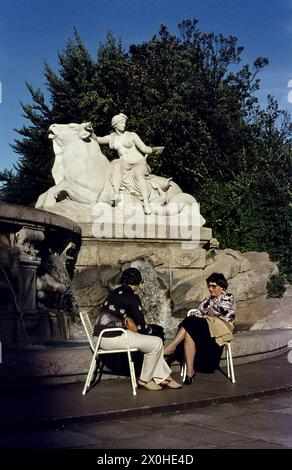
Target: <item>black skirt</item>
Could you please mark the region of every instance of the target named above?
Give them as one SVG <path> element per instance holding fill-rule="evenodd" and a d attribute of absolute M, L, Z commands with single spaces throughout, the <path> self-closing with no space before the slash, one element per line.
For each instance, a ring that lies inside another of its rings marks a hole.
<path fill-rule="evenodd" d="M 178 325 L 178 331 L 182 326 L 192 338 L 195 343 L 196 351 L 194 362 L 194 370 L 200 372 L 211 373 L 218 369 L 223 350 L 223 346 L 221 347 L 216 343 L 215 339 L 210 336 L 210 334 L 207 320 L 203 318 L 194 316 L 188 316 Z M 184 359 L 184 347 L 182 342 L 177 347 L 174 352 L 174 358 L 182 363 Z"/>

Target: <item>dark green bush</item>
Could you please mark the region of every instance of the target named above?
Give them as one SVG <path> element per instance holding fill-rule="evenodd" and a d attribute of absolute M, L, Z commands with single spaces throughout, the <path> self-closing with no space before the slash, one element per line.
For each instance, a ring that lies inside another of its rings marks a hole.
<path fill-rule="evenodd" d="M 285 286 L 285 282 L 284 277 L 280 274 L 276 274 L 278 275 L 274 275 L 268 280 L 267 285 L 268 294 L 267 295 L 268 298 L 282 298 L 286 289 Z"/>

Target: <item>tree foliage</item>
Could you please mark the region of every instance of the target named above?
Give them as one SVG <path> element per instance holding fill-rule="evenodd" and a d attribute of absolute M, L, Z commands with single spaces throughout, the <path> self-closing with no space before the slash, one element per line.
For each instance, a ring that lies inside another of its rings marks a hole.
<path fill-rule="evenodd" d="M 288 115 L 279 109 L 277 102 L 269 96 L 266 109 L 260 109 L 255 95 L 260 85 L 258 74 L 268 62 L 265 58 L 257 58 L 252 65 L 240 65 L 243 48 L 238 46 L 236 38 L 199 31 L 197 19 L 183 21 L 179 26 L 179 35 L 174 35 L 162 24 L 158 34 L 146 42 L 132 46 L 125 52 L 121 40 L 116 40 L 112 33 L 108 33 L 105 43 L 99 45 L 96 59 L 91 58 L 76 30 L 59 57 L 60 68 L 57 73 L 46 63 L 44 69 L 47 89 L 50 95 L 50 103 L 46 103 L 42 92 L 28 85 L 33 104 L 21 104 L 28 123 L 18 131 L 20 137 L 12 146 L 20 157 L 13 171 L 6 170 L 0 174 L 2 201 L 33 205 L 39 195 L 52 184 L 50 173 L 53 159 L 52 148 L 47 139 L 48 126 L 54 122 L 61 123 L 91 121 L 98 136 L 110 132 L 110 122 L 113 115 L 122 112 L 129 116 L 128 127 L 138 133 L 148 145 L 165 145 L 165 152 L 150 161 L 153 172 L 164 176 L 172 176 L 185 192 L 193 194 L 201 204 L 201 211 L 222 246 L 243 250 L 266 250 L 279 262 L 286 276 L 292 276 L 291 202 L 291 123 Z M 112 156 L 107 149 L 108 158 Z"/>

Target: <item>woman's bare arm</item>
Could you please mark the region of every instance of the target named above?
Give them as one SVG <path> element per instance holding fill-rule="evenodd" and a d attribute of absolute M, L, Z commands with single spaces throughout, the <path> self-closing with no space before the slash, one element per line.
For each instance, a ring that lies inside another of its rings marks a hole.
<path fill-rule="evenodd" d="M 148 146 L 146 146 L 139 136 L 135 133 L 133 132 L 131 133 L 133 138 L 133 139 L 136 146 L 143 154 L 148 154 L 146 155 L 152 154 L 152 148 Z"/>
<path fill-rule="evenodd" d="M 95 140 L 100 144 L 109 144 L 109 135 L 103 136 L 104 137 L 96 136 L 94 132 L 93 131 L 91 137 Z"/>

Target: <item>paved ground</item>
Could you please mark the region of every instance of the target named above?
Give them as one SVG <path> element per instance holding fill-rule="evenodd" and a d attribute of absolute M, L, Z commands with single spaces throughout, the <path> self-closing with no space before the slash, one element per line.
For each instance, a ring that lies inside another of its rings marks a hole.
<path fill-rule="evenodd" d="M 145 449 L 270 449 L 292 449 L 292 391 L 239 402 L 222 404 L 196 408 L 189 411 L 177 411 L 117 419 L 89 424 L 79 423 L 55 426 L 50 429 L 43 429 L 6 432 L 5 436 L 1 436 L 1 448 L 12 449 Z"/>
<path fill-rule="evenodd" d="M 104 380 L 89 391 L 86 396 L 82 396 L 83 383 L 44 387 L 1 386 L 0 391 L 1 409 L 0 418 L 0 435 L 1 463 L 6 455 L 10 461 L 18 455 L 21 461 L 27 454 L 16 454 L 13 449 L 70 449 L 95 449 L 94 461 L 109 450 L 116 453 L 122 449 L 125 454 L 130 449 L 156 449 L 162 451 L 168 449 L 182 453 L 188 450 L 251 449 L 292 449 L 292 365 L 285 355 L 235 367 L 236 383 L 232 384 L 219 370 L 214 374 L 197 374 L 194 384 L 178 390 L 166 390 L 155 392 L 139 390 L 136 397 L 132 396 L 129 379 L 117 380 Z"/>

